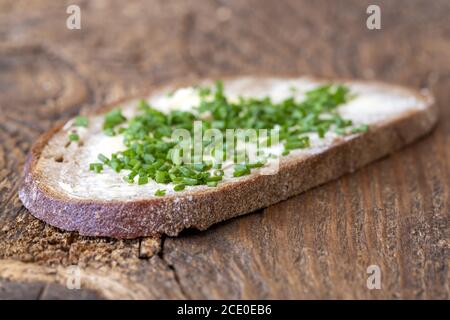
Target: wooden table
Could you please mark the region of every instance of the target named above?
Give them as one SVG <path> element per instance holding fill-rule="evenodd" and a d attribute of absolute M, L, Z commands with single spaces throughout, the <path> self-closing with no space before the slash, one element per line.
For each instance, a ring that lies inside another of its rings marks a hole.
<path fill-rule="evenodd" d="M 235 1 L 69 1 L 81 6 L 82 30 L 67 30 L 66 25 L 66 5 L 55 1 L 2 1 L 0 5 L 0 272 L 0 298 L 53 298 L 329 298 L 334 299 L 425 298 L 446 299 L 450 298 L 450 183 L 449 179 L 450 93 L 450 4 L 448 0 L 424 1 L 375 1 L 381 6 L 382 30 L 367 30 L 366 25 L 366 8 L 372 1 L 243 0 Z M 58 230 L 33 218 L 19 201 L 17 191 L 26 154 L 34 140 L 57 120 L 69 118 L 85 108 L 92 108 L 151 86 L 182 78 L 195 79 L 206 76 L 259 73 L 292 73 L 382 80 L 418 88 L 427 87 L 434 93 L 441 112 L 440 123 L 433 133 L 414 144 L 359 171 L 268 208 L 215 226 L 205 232 L 189 230 L 176 238 L 164 238 L 158 255 L 158 242 L 151 239 L 119 240 L 89 238 Z M 381 290 L 369 290 L 366 285 L 369 265 L 378 265 L 381 272 Z M 81 290 L 65 289 L 72 265 L 81 269 Z"/>

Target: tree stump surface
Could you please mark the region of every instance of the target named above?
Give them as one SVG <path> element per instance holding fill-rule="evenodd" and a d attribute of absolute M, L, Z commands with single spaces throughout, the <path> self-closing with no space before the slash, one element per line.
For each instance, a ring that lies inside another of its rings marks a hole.
<path fill-rule="evenodd" d="M 367 30 L 366 25 L 368 1 L 249 0 L 129 1 L 70 1 L 81 6 L 81 30 L 66 29 L 67 5 L 61 2 L 2 0 L 0 9 L 0 298 L 49 299 L 53 298 L 84 299 L 98 298 L 169 299 L 187 298 L 280 299 L 324 298 L 329 299 L 450 299 L 450 182 L 449 178 L 450 90 L 450 2 L 446 0 L 376 1 L 381 9 L 381 30 Z M 175 238 L 165 237 L 160 245 L 151 239 L 121 240 L 89 238 L 56 229 L 32 217 L 19 201 L 17 192 L 26 155 L 33 141 L 57 121 L 70 118 L 83 109 L 93 108 L 149 87 L 181 79 L 216 78 L 226 75 L 279 73 L 308 74 L 316 76 L 374 79 L 420 88 L 427 87 L 433 92 L 441 113 L 439 125 L 432 133 L 415 143 L 358 171 L 263 210 L 219 224 L 204 232 L 188 230 Z M 369 265 L 378 265 L 381 271 L 381 290 L 369 290 L 366 285 Z M 80 290 L 66 289 L 74 265 L 80 268 Z"/>

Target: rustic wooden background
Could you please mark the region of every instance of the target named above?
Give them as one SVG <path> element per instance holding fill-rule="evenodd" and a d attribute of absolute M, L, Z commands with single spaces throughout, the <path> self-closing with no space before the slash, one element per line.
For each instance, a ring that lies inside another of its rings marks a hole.
<path fill-rule="evenodd" d="M 413 298 L 450 299 L 450 183 L 449 179 L 450 89 L 450 0 L 381 1 L 236 0 L 144 1 L 69 1 L 81 6 L 82 30 L 69 30 L 65 28 L 67 2 L 59 1 L 37 1 L 0 0 L 0 298 L 316 298 L 346 299 Z M 34 219 L 20 203 L 17 194 L 24 159 L 33 141 L 57 120 L 70 118 L 84 108 L 94 108 L 104 103 L 153 85 L 186 78 L 257 73 L 290 73 L 383 80 L 419 88 L 429 87 L 435 95 L 441 112 L 440 123 L 434 132 L 416 143 L 357 172 L 261 211 L 216 226 L 205 232 L 187 231 L 177 238 L 165 238 L 157 255 L 159 243 L 151 239 L 122 241 L 81 237 L 74 233 L 63 232 Z M 366 27 L 366 7 L 373 2 L 381 6 L 383 29 L 370 31 Z M 367 290 L 367 266 L 380 265 L 382 290 Z M 65 287 L 71 264 L 81 267 L 81 290 L 69 290 Z"/>

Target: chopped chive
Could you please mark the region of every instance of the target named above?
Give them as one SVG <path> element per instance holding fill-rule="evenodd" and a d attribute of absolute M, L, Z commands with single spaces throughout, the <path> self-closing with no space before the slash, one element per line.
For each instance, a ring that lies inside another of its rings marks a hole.
<path fill-rule="evenodd" d="M 115 109 L 106 114 L 105 119 L 105 123 L 104 121 L 103 128 L 104 130 L 108 129 L 112 129 L 117 126 L 123 123 L 127 120 L 122 114 L 121 110 L 119 109 Z"/>
<path fill-rule="evenodd" d="M 157 183 L 166 183 L 170 181 L 170 178 L 168 173 L 163 171 L 156 171 L 155 177 L 154 178 Z"/>
<path fill-rule="evenodd" d="M 141 174 L 138 179 L 138 185 L 143 185 L 148 183 L 148 177 L 144 175 L 145 176 L 141 176 Z"/>
<path fill-rule="evenodd" d="M 83 116 L 77 116 L 75 119 L 75 126 L 80 127 L 88 127 L 89 122 L 87 117 Z"/>
<path fill-rule="evenodd" d="M 132 171 L 128 176 L 129 181 L 132 183 L 134 182 L 134 178 L 139 174 L 136 172 Z"/>
<path fill-rule="evenodd" d="M 185 189 L 185 185 L 183 184 L 179 184 L 174 186 L 174 191 L 178 192 L 183 190 Z"/>
<path fill-rule="evenodd" d="M 98 159 L 104 163 L 108 163 L 109 161 L 109 159 L 107 157 L 100 153 L 99 155 L 98 153 Z"/>
<path fill-rule="evenodd" d="M 251 168 L 259 168 L 265 165 L 264 164 L 263 162 L 255 162 L 257 163 L 249 164 L 248 167 Z"/>
<path fill-rule="evenodd" d="M 146 100 L 142 99 L 139 102 L 138 107 L 139 109 L 144 110 L 148 109 L 149 107 L 149 106 Z"/>
<path fill-rule="evenodd" d="M 207 184 L 208 187 L 216 187 L 218 185 L 218 181 L 208 181 Z"/>
<path fill-rule="evenodd" d="M 123 166 L 122 165 L 119 161 L 113 160 L 114 161 L 110 161 L 109 164 L 112 169 L 117 172 L 121 172 L 119 171 L 121 170 Z"/>
<path fill-rule="evenodd" d="M 235 177 L 239 177 L 250 174 L 250 169 L 247 165 L 237 164 L 239 165 L 235 165 L 233 175 Z"/>
<path fill-rule="evenodd" d="M 103 169 L 103 164 L 101 163 L 91 163 L 89 166 L 90 171 L 95 171 L 96 173 L 100 173 Z"/>
<path fill-rule="evenodd" d="M 182 183 L 185 185 L 189 185 L 191 186 L 196 185 L 198 184 L 198 180 L 194 178 L 184 177 L 182 179 Z"/>
<path fill-rule="evenodd" d="M 207 178 L 207 181 L 210 182 L 217 181 L 215 182 L 220 181 L 224 178 L 221 176 L 214 176 Z"/>
<path fill-rule="evenodd" d="M 72 141 L 79 141 L 79 135 L 75 133 L 70 133 L 69 136 L 69 140 Z"/>
<path fill-rule="evenodd" d="M 344 129 L 340 128 L 336 128 L 335 131 L 336 134 L 341 135 L 345 135 L 345 133 L 346 133 Z"/>
<path fill-rule="evenodd" d="M 154 195 L 157 196 L 164 196 L 166 194 L 166 190 L 162 189 L 159 189 L 155 191 Z"/>
<path fill-rule="evenodd" d="M 102 131 L 106 134 L 104 135 L 110 136 L 114 136 L 115 134 L 114 130 L 111 128 L 107 128 Z"/>
<path fill-rule="evenodd" d="M 123 179 L 124 181 L 132 184 L 134 181 L 132 178 L 131 180 L 129 176 L 124 176 Z"/>
<path fill-rule="evenodd" d="M 194 169 L 198 171 L 203 171 L 208 170 L 211 166 L 207 165 L 209 164 L 203 163 L 197 163 L 199 164 L 194 164 Z"/>
<path fill-rule="evenodd" d="M 309 147 L 310 144 L 308 135 L 303 137 L 296 137 L 288 138 L 286 144 L 285 142 L 284 148 L 287 150 L 297 149 Z"/>
<path fill-rule="evenodd" d="M 136 171 L 140 169 L 142 165 L 140 162 L 136 162 L 132 168 L 133 171 Z"/>
<path fill-rule="evenodd" d="M 144 158 L 143 156 L 145 163 L 153 163 L 155 161 L 155 157 L 151 154 L 144 154 Z"/>
<path fill-rule="evenodd" d="M 351 133 L 360 133 L 368 131 L 368 126 L 367 124 L 363 124 L 363 125 L 356 127 L 355 127 L 351 129 Z"/>

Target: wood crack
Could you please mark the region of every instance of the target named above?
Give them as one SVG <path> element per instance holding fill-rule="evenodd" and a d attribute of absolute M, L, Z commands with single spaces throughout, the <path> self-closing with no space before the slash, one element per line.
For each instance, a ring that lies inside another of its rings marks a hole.
<path fill-rule="evenodd" d="M 36 300 L 42 300 L 44 296 L 46 291 L 49 284 L 47 284 L 49 283 L 45 284 L 41 287 L 37 296 Z"/>
<path fill-rule="evenodd" d="M 166 267 L 170 270 L 174 280 L 178 287 L 180 292 L 182 295 L 184 299 L 188 299 L 191 300 L 193 299 L 186 289 L 185 289 L 183 283 L 182 285 L 181 280 L 176 268 L 174 264 L 169 262 L 164 256 L 164 248 L 165 240 L 167 236 L 163 235 L 161 239 L 161 249 L 158 254 L 158 256 Z"/>

